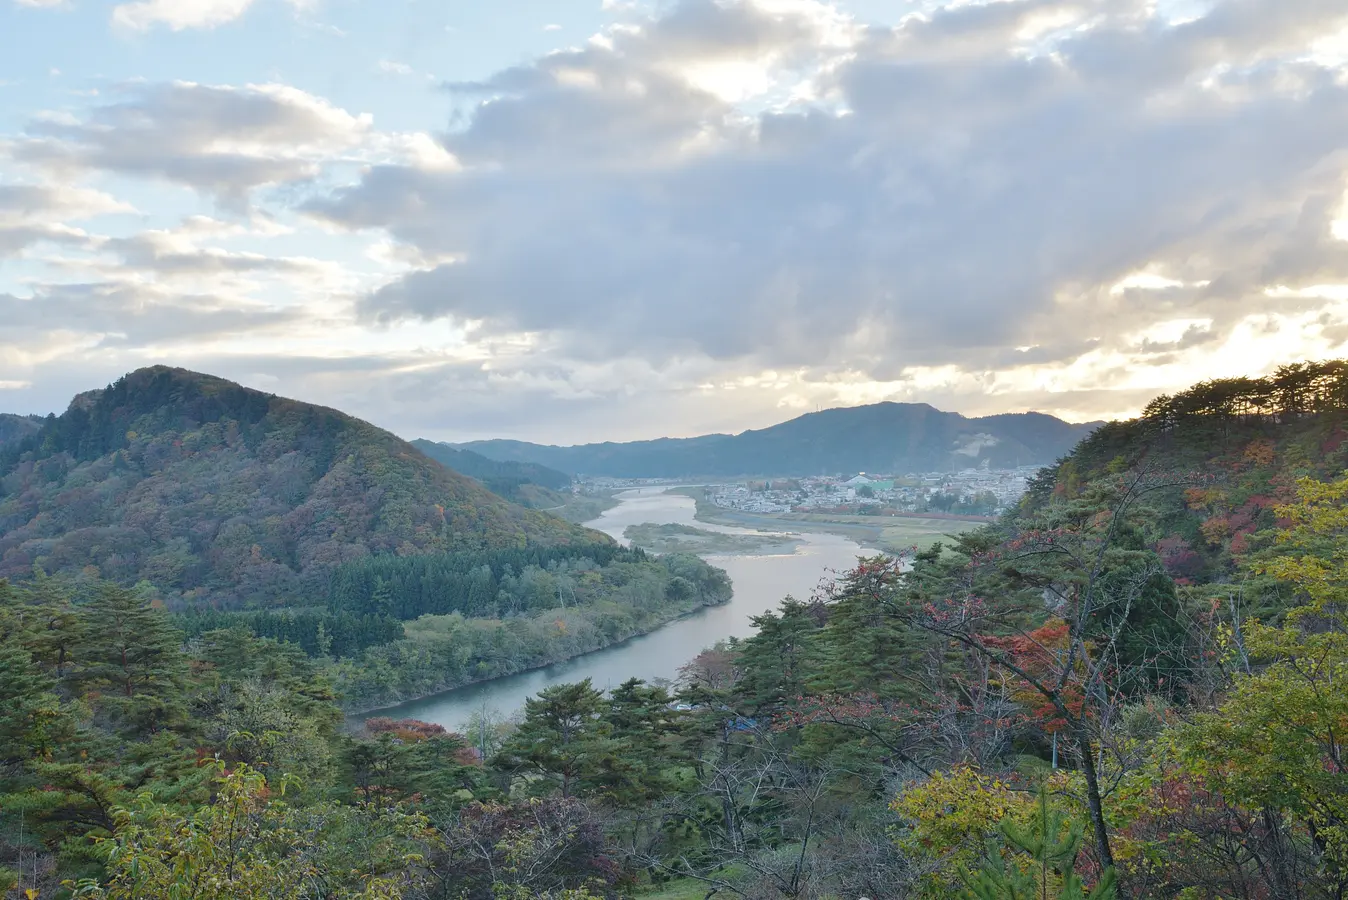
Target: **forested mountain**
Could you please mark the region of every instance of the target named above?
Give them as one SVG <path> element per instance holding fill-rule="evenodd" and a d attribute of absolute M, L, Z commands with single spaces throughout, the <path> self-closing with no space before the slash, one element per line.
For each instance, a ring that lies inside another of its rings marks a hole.
<path fill-rule="evenodd" d="M 16 442 L 37 432 L 43 424 L 43 419 L 39 416 L 28 416 L 5 413 L 0 413 L 0 447 L 12 442 Z"/>
<path fill-rule="evenodd" d="M 322 591 L 327 573 L 343 562 L 373 554 L 410 554 L 596 540 L 595 533 L 506 502 L 470 479 L 445 469 L 390 433 L 336 411 L 252 390 L 209 375 L 155 366 L 131 373 L 108 387 L 77 396 L 67 411 L 24 439 L 0 447 L 0 575 L 21 576 L 40 566 L 49 572 L 76 572 L 92 566 L 101 576 L 126 585 L 147 579 L 171 602 L 225 606 L 287 603 Z"/>
<path fill-rule="evenodd" d="M 455 471 L 485 483 L 490 487 L 494 484 L 518 484 L 531 483 L 556 491 L 565 490 L 571 486 L 572 480 L 570 475 L 535 463 L 494 460 L 470 450 L 456 448 L 449 444 L 421 439 L 415 439 L 410 443 L 428 457 Z"/>
<path fill-rule="evenodd" d="M 1348 469 L 1348 360 L 1285 366 L 1273 376 L 1206 381 L 1178 394 L 1158 396 L 1137 419 L 1104 424 L 1034 480 L 1014 517 L 1034 516 L 1056 500 L 1077 498 L 1091 484 L 1117 471 L 1137 471 L 1184 481 L 1184 486 L 1158 491 L 1149 501 L 1148 534 L 1170 574 L 1182 582 L 1225 581 L 1277 522 L 1276 507 L 1293 499 L 1298 478 L 1333 479 Z"/>
<path fill-rule="evenodd" d="M 416 439 L 410 443 L 428 457 L 455 471 L 479 481 L 490 491 L 512 502 L 531 509 L 548 510 L 564 517 L 572 515 L 567 505 L 574 499 L 569 490 L 572 482 L 571 476 L 535 463 L 493 460 L 472 451 L 422 439 Z M 578 510 L 578 514 L 584 518 L 572 518 L 571 521 L 588 521 L 588 510 Z"/>
<path fill-rule="evenodd" d="M 772 427 L 737 434 L 619 443 L 611 442 L 564 447 L 505 440 L 477 441 L 459 445 L 493 459 L 537 463 L 574 474 L 626 477 L 726 476 L 752 474 L 791 475 L 832 474 L 861 471 L 898 473 L 963 469 L 986 462 L 994 467 L 1045 464 L 1062 455 L 1099 424 L 1072 424 L 1038 412 L 971 418 L 938 410 L 928 404 L 888 403 L 833 409 L 807 414 Z"/>
<path fill-rule="evenodd" d="M 372 718 L 358 734 L 340 733 L 331 685 L 373 702 L 548 657 L 548 648 L 723 598 L 725 575 L 690 557 L 658 557 L 604 543 L 348 560 L 330 578 L 325 615 L 406 625 L 406 635 L 337 651 L 332 630 L 287 614 L 199 612 L 172 616 L 135 591 L 80 575 L 0 584 L 0 889 L 56 897 L 61 878 L 84 879 L 78 897 L 119 900 L 166 896 L 190 874 L 219 888 L 202 896 L 414 900 L 675 900 L 721 894 L 752 900 L 882 897 L 897 900 L 1225 900 L 1339 900 L 1348 895 L 1348 692 L 1348 361 L 1284 367 L 1268 378 L 1215 381 L 1154 401 L 1139 419 L 1106 425 L 1041 474 L 1021 504 L 996 522 L 904 559 L 866 558 L 806 600 L 790 599 L 752 621 L 754 632 L 698 653 L 670 687 L 632 679 L 603 691 L 587 680 L 543 689 L 513 721 L 482 708 L 457 736 L 425 722 Z"/>

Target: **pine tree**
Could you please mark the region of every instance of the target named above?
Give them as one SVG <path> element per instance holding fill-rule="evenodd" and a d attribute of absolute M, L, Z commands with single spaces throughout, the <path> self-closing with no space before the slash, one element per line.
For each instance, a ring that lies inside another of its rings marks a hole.
<path fill-rule="evenodd" d="M 35 567 L 32 582 L 27 585 L 27 597 L 34 623 L 32 643 L 35 655 L 53 670 L 57 679 L 64 678 L 71 653 L 80 638 L 79 618 L 72 602 L 69 590 L 56 579 Z"/>
<path fill-rule="evenodd" d="M 541 691 L 537 697 L 526 700 L 524 721 L 508 741 L 498 758 L 498 765 L 508 769 L 529 771 L 542 777 L 535 785 L 555 784 L 564 798 L 574 796 L 579 788 L 590 785 L 616 747 L 609 737 L 610 727 L 600 717 L 604 696 L 593 688 L 589 678 L 577 683 L 556 685 Z"/>
<path fill-rule="evenodd" d="M 681 746 L 688 715 L 672 707 L 672 699 L 665 688 L 648 684 L 633 677 L 612 691 L 602 715 L 614 742 L 614 753 L 604 761 L 603 782 L 619 800 L 640 801 L 658 797 L 667 791 L 667 774 L 680 764 L 691 761 L 691 755 Z"/>
<path fill-rule="evenodd" d="M 49 751 L 51 735 L 47 727 L 53 718 L 59 715 L 58 700 L 53 692 L 54 684 L 34 661 L 31 654 L 20 642 L 16 634 L 0 640 L 0 763 L 14 764 L 33 756 L 42 756 Z"/>
<path fill-rule="evenodd" d="M 1114 900 L 1117 894 L 1115 871 L 1111 868 L 1106 869 L 1097 884 L 1087 892 L 1075 870 L 1085 833 L 1080 823 L 1067 821 L 1060 811 L 1050 805 L 1046 788 L 1040 789 L 1035 817 L 1027 828 L 1022 828 L 1009 818 L 1003 819 L 999 826 L 1000 835 L 1007 849 L 1027 857 L 1030 864 L 1023 868 L 1013 863 L 1009 868 L 1000 847 L 990 849 L 978 873 L 963 873 L 966 889 L 961 896 L 967 900 Z"/>
<path fill-rule="evenodd" d="M 886 699 L 912 700 L 930 693 L 930 684 L 914 673 L 914 663 L 929 655 L 933 641 L 919 630 L 889 615 L 887 601 L 903 575 L 901 567 L 896 561 L 878 557 L 864 561 L 840 580 L 832 591 L 827 625 L 819 635 L 820 665 L 810 687 L 825 693 L 836 694 L 868 693 Z"/>
<path fill-rule="evenodd" d="M 745 671 L 738 691 L 748 702 L 750 713 L 774 712 L 787 702 L 803 694 L 815 651 L 812 639 L 820 626 L 808 605 L 788 596 L 780 605 L 780 614 L 767 613 L 749 620 L 758 632 L 741 643 L 740 663 Z"/>
<path fill-rule="evenodd" d="M 101 700 L 123 724 L 139 731 L 154 731 L 183 719 L 183 691 L 186 667 L 181 634 L 170 622 L 167 614 L 146 604 L 133 592 L 112 584 L 102 584 L 93 599 L 84 609 L 85 626 L 77 652 L 82 664 L 78 680 L 85 690 L 99 693 Z"/>

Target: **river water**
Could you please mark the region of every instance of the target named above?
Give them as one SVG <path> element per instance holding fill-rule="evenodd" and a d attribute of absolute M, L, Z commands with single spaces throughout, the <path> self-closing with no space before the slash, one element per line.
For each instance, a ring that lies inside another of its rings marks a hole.
<path fill-rule="evenodd" d="M 509 715 L 523 707 L 524 700 L 550 685 L 590 678 L 597 689 L 609 689 L 634 676 L 648 681 L 675 678 L 679 668 L 707 647 L 729 636 L 745 637 L 752 633 L 749 618 L 777 607 L 785 595 L 807 598 L 822 580 L 851 567 L 863 552 L 857 544 L 839 536 L 821 533 L 796 533 L 801 543 L 793 552 L 768 555 L 705 555 L 708 563 L 725 569 L 733 581 L 734 598 L 723 606 L 707 608 L 659 628 L 654 632 L 551 666 L 459 688 L 396 706 L 378 713 L 398 718 L 410 717 L 460 730 L 472 713 L 484 707 Z M 648 523 L 695 525 L 702 529 L 741 534 L 757 532 L 694 521 L 695 504 L 691 497 L 667 493 L 664 486 L 640 488 L 617 495 L 620 503 L 586 525 L 626 543 L 622 533 L 628 525 Z"/>

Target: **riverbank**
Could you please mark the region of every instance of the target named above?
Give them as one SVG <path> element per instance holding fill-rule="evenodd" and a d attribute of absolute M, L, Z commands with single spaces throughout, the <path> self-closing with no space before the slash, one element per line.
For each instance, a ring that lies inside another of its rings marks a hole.
<path fill-rule="evenodd" d="M 709 524 L 772 531 L 797 531 L 823 532 L 842 536 L 866 548 L 897 555 L 915 548 L 922 551 L 939 541 L 948 542 L 950 537 L 979 527 L 989 520 L 910 516 L 853 516 L 822 513 L 784 513 L 768 515 L 721 508 L 707 500 L 705 487 L 699 486 L 673 487 L 670 492 L 692 498 L 695 504 L 695 519 Z"/>
<path fill-rule="evenodd" d="M 754 632 L 753 619 L 778 607 L 785 597 L 808 598 L 826 581 L 851 568 L 862 551 L 857 544 L 838 535 L 793 529 L 801 543 L 793 552 L 780 555 L 754 554 L 708 555 L 706 562 L 727 574 L 735 587 L 730 602 L 699 608 L 622 641 L 551 664 L 509 675 L 462 682 L 463 686 L 427 695 L 377 712 L 396 718 L 415 718 L 456 730 L 486 708 L 508 716 L 521 708 L 527 699 L 550 686 L 589 679 L 598 690 L 609 690 L 634 677 L 650 683 L 678 679 L 680 668 L 705 648 L 730 637 L 746 637 Z M 666 492 L 666 485 L 636 488 L 619 494 L 620 505 L 585 525 L 620 539 L 626 527 L 645 523 L 695 525 L 693 499 Z M 740 532 L 759 538 L 757 532 Z M 676 555 L 672 559 L 695 559 Z"/>
<path fill-rule="evenodd" d="M 626 526 L 622 536 L 634 545 L 655 553 L 690 553 L 699 555 L 772 554 L 792 553 L 803 542 L 797 537 L 779 532 L 733 534 L 720 531 L 713 531 L 676 523 L 643 523 Z"/>
<path fill-rule="evenodd" d="M 617 490 L 601 492 L 574 494 L 562 505 L 558 507 L 540 510 L 577 524 L 584 524 L 598 518 L 606 511 L 619 505 L 620 501 L 616 498 Z"/>
<path fill-rule="evenodd" d="M 349 720 L 366 718 L 443 693 L 471 687 L 500 679 L 539 671 L 600 650 L 612 649 L 709 608 L 727 605 L 732 597 L 727 595 L 718 599 L 690 599 L 625 624 L 622 616 L 611 609 L 612 616 L 604 621 L 608 628 L 577 627 L 572 611 L 561 611 L 551 623 L 573 637 L 564 644 L 555 644 L 538 656 L 521 658 L 505 657 L 487 674 L 456 679 L 445 674 L 440 679 L 424 679 L 409 693 L 394 692 L 356 703 L 341 702 L 341 707 Z M 400 659 L 409 671 L 427 670 L 425 664 L 451 651 L 458 629 L 479 626 L 501 629 L 510 626 L 507 620 L 465 620 L 458 615 L 444 616 L 427 616 L 407 624 L 407 647 L 399 648 Z M 344 694 L 341 662 L 333 668 L 338 692 Z"/>

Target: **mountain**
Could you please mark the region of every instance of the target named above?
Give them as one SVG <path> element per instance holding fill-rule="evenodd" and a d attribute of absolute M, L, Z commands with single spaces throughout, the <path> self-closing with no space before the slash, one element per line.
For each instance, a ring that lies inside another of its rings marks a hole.
<path fill-rule="evenodd" d="M 428 457 L 455 471 L 479 481 L 489 490 L 513 503 L 532 509 L 553 511 L 558 515 L 567 515 L 561 511 L 573 498 L 570 489 L 572 477 L 564 473 L 535 463 L 493 460 L 469 450 L 456 448 L 448 444 L 416 439 L 410 443 Z"/>
<path fill-rule="evenodd" d="M 456 448 L 449 444 L 420 439 L 415 439 L 410 443 L 428 457 L 457 472 L 486 483 L 489 488 L 495 483 L 534 484 L 555 491 L 567 490 L 572 484 L 571 476 L 563 472 L 535 463 L 491 459 L 471 450 Z"/>
<path fill-rule="evenodd" d="M 1115 480 L 1122 471 L 1144 471 L 1146 526 L 1135 535 L 1154 549 L 1169 574 L 1182 584 L 1231 581 L 1251 555 L 1269 549 L 1264 536 L 1279 528 L 1281 506 L 1294 502 L 1299 479 L 1334 480 L 1348 470 L 1348 359 L 1285 365 L 1267 377 L 1210 380 L 1176 394 L 1157 397 L 1138 418 L 1102 425 L 1061 460 L 1038 473 L 1009 521 L 1029 520 L 1060 499 L 1079 500 L 1089 497 L 1094 486 Z"/>
<path fill-rule="evenodd" d="M 596 533 L 507 502 L 473 480 L 445 468 L 396 436 L 337 411 L 264 393 L 210 376 L 164 366 L 135 371 L 108 387 L 78 395 L 67 410 L 24 439 L 0 447 L 0 577 L 25 575 L 37 564 L 49 571 L 88 572 L 128 584 L 147 579 L 172 602 L 195 602 L 218 606 L 295 603 L 318 595 L 327 573 L 340 563 L 372 554 L 408 554 L 601 540 Z"/>
<path fill-rule="evenodd" d="M 42 426 L 44 419 L 39 416 L 28 416 L 4 413 L 0 413 L 0 447 L 12 442 L 16 442 L 37 432 Z"/>
<path fill-rule="evenodd" d="M 772 427 L 731 435 L 717 434 L 685 439 L 664 439 L 626 443 L 605 443 L 563 447 L 504 440 L 478 441 L 457 445 L 493 459 L 541 464 L 570 473 L 619 477 L 681 477 L 759 474 L 782 475 L 834 474 L 860 471 L 898 473 L 963 469 L 986 462 L 993 467 L 1046 464 L 1063 455 L 1099 424 L 1072 424 L 1041 413 L 1007 414 L 976 418 L 940 411 L 929 405 L 885 402 L 866 406 L 833 409 L 807 414 Z"/>

